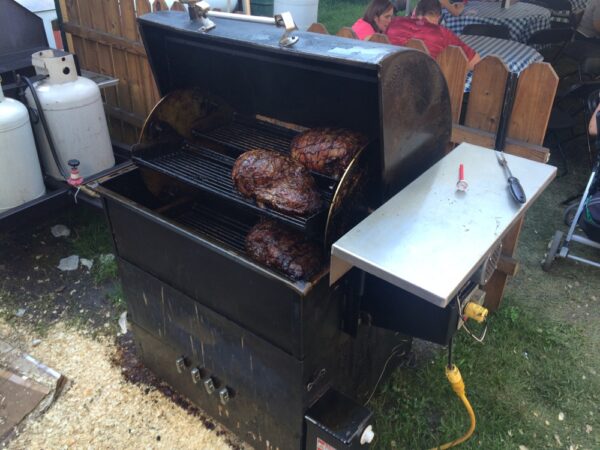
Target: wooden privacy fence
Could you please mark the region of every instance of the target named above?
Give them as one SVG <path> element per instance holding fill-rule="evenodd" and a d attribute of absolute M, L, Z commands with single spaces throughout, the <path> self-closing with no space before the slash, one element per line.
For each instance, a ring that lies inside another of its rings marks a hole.
<path fill-rule="evenodd" d="M 451 140 L 452 146 L 465 142 L 493 149 L 504 102 L 504 92 L 509 70 L 498 57 L 488 56 L 476 65 L 473 71 L 470 92 L 465 102 L 465 82 L 468 71 L 468 60 L 460 47 L 448 47 L 438 56 L 436 60 L 447 82 L 451 104 L 453 126 Z M 518 81 L 515 101 L 509 121 L 505 148 L 506 152 L 541 162 L 547 162 L 549 157 L 549 149 L 542 147 L 558 83 L 558 77 L 550 65 L 546 63 L 534 63 L 521 72 Z M 514 275 L 518 268 L 518 262 L 513 258 L 522 225 L 522 219 L 512 227 L 503 241 L 502 255 L 497 269 L 486 286 L 486 305 L 492 310 L 498 309 L 508 277 Z M 405 46 L 429 53 L 423 42 L 418 40 L 410 40 Z M 389 44 L 387 36 L 375 33 L 369 41 Z M 336 35 L 352 38 L 357 38 L 350 28 L 342 28 Z M 322 33 L 329 33 L 321 24 L 313 24 L 307 31 Z"/>
<path fill-rule="evenodd" d="M 151 3 L 147 0 L 60 0 L 60 6 L 69 49 L 77 55 L 82 68 L 118 78 L 119 82 L 117 86 L 103 89 L 103 93 L 111 137 L 115 140 L 129 145 L 136 142 L 145 119 L 153 106 L 158 102 L 159 96 L 137 28 L 136 17 L 152 11 L 169 10 L 164 0 L 157 0 Z M 177 0 L 170 9 L 184 11 L 184 6 Z"/>

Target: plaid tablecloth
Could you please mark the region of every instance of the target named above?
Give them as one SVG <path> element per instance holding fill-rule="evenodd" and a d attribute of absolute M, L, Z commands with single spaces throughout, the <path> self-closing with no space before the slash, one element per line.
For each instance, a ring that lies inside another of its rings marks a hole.
<path fill-rule="evenodd" d="M 574 12 L 584 10 L 587 6 L 589 0 L 569 0 L 570 4 L 571 3 L 573 13 Z"/>
<path fill-rule="evenodd" d="M 455 33 L 460 34 L 465 26 L 471 24 L 481 24 L 504 25 L 508 26 L 510 33 L 511 39 L 520 42 L 525 43 L 532 34 L 537 31 L 550 28 L 551 11 L 547 9 L 533 4 L 521 2 L 515 4 L 506 9 L 502 9 L 499 2 L 491 2 L 469 1 L 465 7 L 464 13 L 459 16 L 452 16 L 447 11 L 443 11 L 443 20 L 442 24 Z"/>
<path fill-rule="evenodd" d="M 543 56 L 531 47 L 514 41 L 487 37 L 483 36 L 465 35 L 458 36 L 468 45 L 477 51 L 482 58 L 491 55 L 499 57 L 506 65 L 510 71 L 518 74 L 528 66 L 535 62 L 543 61 Z M 465 92 L 470 92 L 472 77 L 472 71 L 467 76 Z"/>
<path fill-rule="evenodd" d="M 551 20 L 553 22 L 569 23 L 569 11 L 559 10 L 550 10 L 552 15 Z M 569 0 L 572 9 L 571 12 L 581 11 L 585 9 L 589 0 Z M 526 2 L 529 0 L 520 0 Z"/>

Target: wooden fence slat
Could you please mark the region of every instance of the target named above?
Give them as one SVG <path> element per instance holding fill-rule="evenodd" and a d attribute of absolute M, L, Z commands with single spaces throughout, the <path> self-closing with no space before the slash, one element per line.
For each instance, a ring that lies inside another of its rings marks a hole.
<path fill-rule="evenodd" d="M 144 100 L 146 103 L 146 109 L 149 113 L 160 98 L 156 84 L 149 64 L 146 58 L 142 61 L 141 74 L 142 74 L 143 92 L 145 93 Z"/>
<path fill-rule="evenodd" d="M 65 10 L 63 10 L 63 20 L 72 23 L 80 24 L 81 21 L 78 4 L 77 0 L 64 0 Z M 70 51 L 78 55 L 81 64 L 86 58 L 85 52 L 86 50 L 86 45 L 84 41 L 81 37 L 75 36 L 68 34 L 67 39 Z M 69 32 L 66 29 L 65 32 Z"/>
<path fill-rule="evenodd" d="M 384 34 L 378 33 L 376 33 L 366 38 L 367 41 L 379 43 L 390 44 L 388 37 Z"/>
<path fill-rule="evenodd" d="M 505 87 L 509 72 L 505 65 L 498 57 L 492 56 L 487 56 L 480 61 L 474 68 L 471 86 L 471 92 L 469 96 L 465 119 L 466 126 L 496 133 L 498 128 L 503 102 Z"/>
<path fill-rule="evenodd" d="M 463 142 L 467 142 L 476 145 L 488 148 L 493 148 L 495 144 L 496 134 L 492 132 L 485 131 L 456 124 L 453 124 L 451 138 L 451 142 L 455 144 L 459 144 Z M 521 141 L 511 138 L 507 138 L 505 148 L 505 152 L 539 162 L 546 163 L 549 158 L 549 150 L 542 146 Z"/>
<path fill-rule="evenodd" d="M 185 7 L 184 6 L 181 2 L 177 1 L 175 1 L 172 5 L 171 7 L 171 11 L 186 11 Z"/>
<path fill-rule="evenodd" d="M 136 17 L 134 5 L 133 0 L 120 0 L 121 20 L 121 28 L 123 33 L 123 37 L 129 40 L 134 41 L 139 40 L 137 29 Z"/>
<path fill-rule="evenodd" d="M 426 53 L 428 55 L 430 54 L 428 49 L 422 40 L 413 38 L 411 38 L 403 45 L 406 47 L 421 51 L 422 52 Z"/>
<path fill-rule="evenodd" d="M 65 31 L 86 41 L 95 42 L 99 42 L 106 45 L 126 50 L 131 53 L 137 54 L 142 56 L 146 56 L 144 47 L 140 42 L 127 39 L 118 36 L 114 36 L 104 32 L 94 30 L 94 29 L 69 23 L 65 23 L 64 26 Z M 95 64 L 95 58 L 93 57 L 85 60 Z M 83 55 L 76 52 L 81 59 Z M 97 72 L 98 70 L 91 69 L 90 67 L 85 67 Z"/>
<path fill-rule="evenodd" d="M 120 80 L 116 87 L 117 99 L 116 97 L 118 107 L 132 112 L 132 96 L 130 86 L 129 66 L 126 51 L 111 46 L 109 47 L 112 60 L 112 69 L 111 73 Z M 113 0 L 103 0 L 107 33 L 121 37 L 125 34 L 122 28 L 121 17 L 122 13 L 117 2 Z M 137 136 L 135 129 L 128 124 L 121 121 L 121 136 L 117 139 L 122 142 L 131 142 L 136 140 Z M 126 8 L 125 3 L 131 3 L 130 0 L 125 0 L 121 6 L 122 10 Z"/>
<path fill-rule="evenodd" d="M 119 4 L 113 0 L 104 0 L 103 5 L 105 21 L 105 31 L 110 34 L 122 36 L 122 31 L 120 15 Z"/>
<path fill-rule="evenodd" d="M 323 24 L 319 23 L 313 23 L 308 27 L 307 31 L 310 32 L 322 34 L 326 34 L 328 35 L 329 33 L 327 29 Z"/>
<path fill-rule="evenodd" d="M 109 35 L 115 35 L 115 33 L 109 31 L 108 17 L 110 7 L 108 3 L 112 0 L 80 1 L 80 8 L 88 8 L 89 16 L 92 22 L 88 24 L 94 29 Z M 111 50 L 111 46 L 102 43 L 96 42 L 96 47 L 99 69 L 99 73 L 104 74 L 111 75 L 115 74 Z M 120 103 L 118 93 L 118 87 L 108 87 L 103 90 L 105 103 L 112 106 L 118 107 Z M 117 119 L 113 118 L 110 121 L 113 138 L 123 141 L 123 133 L 122 122 Z"/>
<path fill-rule="evenodd" d="M 520 140 L 536 144 L 543 143 L 559 79 L 550 63 L 533 63 L 520 74 L 516 92 L 516 97 L 509 123 L 507 135 Z"/>
<path fill-rule="evenodd" d="M 149 0 L 135 0 L 136 6 L 137 16 L 139 17 L 147 13 L 150 13 L 152 10 Z"/>
<path fill-rule="evenodd" d="M 354 31 L 349 27 L 343 27 L 335 34 L 338 36 L 347 38 L 358 39 L 358 37 Z"/>
<path fill-rule="evenodd" d="M 153 96 L 154 90 L 153 86 L 154 82 L 152 80 L 152 85 L 147 87 L 146 78 L 143 74 L 144 69 L 148 69 L 146 58 L 138 56 L 129 56 L 128 59 L 131 65 L 130 69 L 132 74 L 132 81 L 131 86 L 133 101 L 133 112 L 140 116 L 146 116 L 149 112 L 152 106 L 158 101 L 157 97 Z"/>
<path fill-rule="evenodd" d="M 78 7 L 76 0 L 65 0 L 65 6 L 67 11 L 63 10 L 63 20 L 76 23 L 80 23 L 80 19 Z"/>
<path fill-rule="evenodd" d="M 99 67 L 97 58 L 95 57 L 96 53 L 96 46 L 94 42 L 89 40 L 84 37 L 80 42 L 81 48 L 75 47 L 76 52 L 83 66 L 95 72 L 99 72 Z M 80 26 L 91 27 L 91 23 L 92 23 L 89 10 L 85 1 L 83 0 L 75 0 L 75 8 L 77 12 L 78 21 Z"/>
<path fill-rule="evenodd" d="M 465 82 L 468 71 L 468 61 L 462 49 L 456 46 L 449 46 L 443 50 L 436 60 L 447 82 L 451 102 L 452 120 L 453 123 L 458 123 L 460 118 L 465 87 Z"/>
<path fill-rule="evenodd" d="M 167 11 L 169 10 L 168 6 L 165 1 L 166 0 L 154 0 L 154 2 L 152 4 L 152 9 L 154 12 L 161 11 Z"/>

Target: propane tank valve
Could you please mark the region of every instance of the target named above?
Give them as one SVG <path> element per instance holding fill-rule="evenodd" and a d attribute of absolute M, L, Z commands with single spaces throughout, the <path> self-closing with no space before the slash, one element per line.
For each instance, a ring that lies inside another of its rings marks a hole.
<path fill-rule="evenodd" d="M 81 177 L 80 173 L 78 168 L 80 164 L 80 161 L 76 159 L 67 160 L 70 167 L 70 176 L 67 182 L 70 186 L 76 187 L 80 186 L 83 182 L 83 177 Z"/>

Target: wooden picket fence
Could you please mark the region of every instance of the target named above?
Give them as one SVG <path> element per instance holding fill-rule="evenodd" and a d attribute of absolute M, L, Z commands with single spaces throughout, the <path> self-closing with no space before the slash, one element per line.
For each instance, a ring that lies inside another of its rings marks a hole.
<path fill-rule="evenodd" d="M 159 99 L 159 96 L 138 30 L 136 17 L 152 11 L 169 10 L 164 0 L 156 0 L 152 3 L 147 0 L 60 0 L 60 6 L 69 49 L 78 56 L 82 68 L 118 78 L 119 82 L 117 86 L 103 89 L 103 93 L 111 137 L 115 140 L 128 145 L 136 142 L 146 117 Z M 186 10 L 182 4 L 177 1 L 172 5 L 171 10 Z"/>
<path fill-rule="evenodd" d="M 451 102 L 453 129 L 451 141 L 455 144 L 466 142 L 490 148 L 494 146 L 504 99 L 504 88 L 510 71 L 498 57 L 490 56 L 485 58 L 474 68 L 470 93 L 465 101 L 465 82 L 468 71 L 468 61 L 460 47 L 448 47 L 438 56 L 436 60 L 447 82 Z M 558 77 L 549 63 L 538 62 L 530 65 L 520 74 L 517 87 L 516 99 L 512 112 L 507 133 L 506 152 L 547 163 L 549 156 L 549 149 L 542 147 L 558 82 Z M 406 46 L 429 54 L 421 40 L 410 40 Z M 337 36 L 358 39 L 350 27 L 343 27 L 336 34 Z M 325 34 L 330 34 L 322 24 L 315 23 L 309 27 L 307 31 Z M 368 39 L 373 42 L 390 44 L 386 35 L 374 34 Z"/>

